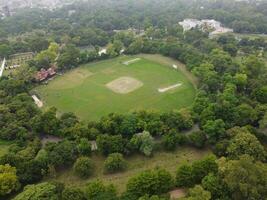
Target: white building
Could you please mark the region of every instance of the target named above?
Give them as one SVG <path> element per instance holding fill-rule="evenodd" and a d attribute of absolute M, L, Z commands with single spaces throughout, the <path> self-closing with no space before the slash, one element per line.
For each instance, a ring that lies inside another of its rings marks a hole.
<path fill-rule="evenodd" d="M 206 19 L 202 20 L 192 19 L 184 19 L 184 21 L 178 23 L 183 27 L 184 32 L 192 29 L 195 28 L 199 27 L 202 31 L 206 31 L 210 32 L 210 35 L 214 35 L 223 33 L 232 32 L 233 32 L 233 29 L 231 29 L 223 27 L 221 23 L 220 22 L 213 19 Z"/>

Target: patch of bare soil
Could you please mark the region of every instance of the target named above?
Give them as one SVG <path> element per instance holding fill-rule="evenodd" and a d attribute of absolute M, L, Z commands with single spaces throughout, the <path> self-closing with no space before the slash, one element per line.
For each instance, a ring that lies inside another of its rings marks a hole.
<path fill-rule="evenodd" d="M 106 83 L 106 88 L 107 87 L 113 91 L 113 92 L 121 94 L 126 94 L 134 91 L 143 86 L 143 84 L 142 82 L 131 77 L 121 77 L 117 79 L 107 84 Z"/>

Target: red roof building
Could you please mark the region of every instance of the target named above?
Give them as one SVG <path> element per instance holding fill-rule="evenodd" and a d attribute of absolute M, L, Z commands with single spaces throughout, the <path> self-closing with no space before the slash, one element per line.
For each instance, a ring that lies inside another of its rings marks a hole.
<path fill-rule="evenodd" d="M 50 68 L 47 70 L 46 71 L 43 67 L 40 71 L 38 71 L 35 77 L 36 80 L 41 82 L 42 81 L 46 80 L 46 79 L 51 77 L 55 75 L 56 73 L 55 68 L 52 67 Z"/>

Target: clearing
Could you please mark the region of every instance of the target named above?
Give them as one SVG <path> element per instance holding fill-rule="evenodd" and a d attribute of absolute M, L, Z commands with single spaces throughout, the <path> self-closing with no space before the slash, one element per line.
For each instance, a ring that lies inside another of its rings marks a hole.
<path fill-rule="evenodd" d="M 194 100 L 196 90 L 195 89 L 196 83 L 194 77 L 186 70 L 184 65 L 172 59 L 158 55 L 151 55 L 142 54 L 135 56 L 122 56 L 112 59 L 86 64 L 57 77 L 46 85 L 41 85 L 34 89 L 33 93 L 37 95 L 44 104 L 42 109 L 46 109 L 53 106 L 57 108 L 59 113 L 68 112 L 73 112 L 83 120 L 88 121 L 93 120 L 97 120 L 103 116 L 107 115 L 114 112 L 119 113 L 125 113 L 138 110 L 153 110 L 162 112 L 166 112 L 175 109 L 179 109 L 191 106 Z M 182 85 L 172 89 L 163 93 L 159 93 L 158 89 L 171 86 L 180 82 Z M 122 63 L 127 62 L 138 58 L 138 62 L 131 63 L 130 67 Z M 172 68 L 174 63 L 178 69 Z"/>
<path fill-rule="evenodd" d="M 136 175 L 145 170 L 152 169 L 160 167 L 169 171 L 174 176 L 179 165 L 187 162 L 191 162 L 200 159 L 205 156 L 212 152 L 208 149 L 201 150 L 193 148 L 187 147 L 180 147 L 179 149 L 173 152 L 162 152 L 164 151 L 157 152 L 151 158 L 140 155 L 136 155 L 126 158 L 128 164 L 128 168 L 126 171 L 114 174 L 105 174 L 103 173 L 105 157 L 98 155 L 92 155 L 91 157 L 95 165 L 95 171 L 93 177 L 86 179 L 82 179 L 76 176 L 72 170 L 73 169 L 68 169 L 62 170 L 58 172 L 56 177 L 50 178 L 49 179 L 56 180 L 64 183 L 68 186 L 83 186 L 87 183 L 94 180 L 98 179 L 102 180 L 105 184 L 113 184 L 120 194 L 125 190 L 128 179 Z"/>

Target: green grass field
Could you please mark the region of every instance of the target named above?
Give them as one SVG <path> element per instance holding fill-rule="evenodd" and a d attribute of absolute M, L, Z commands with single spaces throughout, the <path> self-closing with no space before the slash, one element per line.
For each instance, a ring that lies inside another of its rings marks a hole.
<path fill-rule="evenodd" d="M 43 85 L 35 88 L 35 92 L 39 95 L 44 103 L 45 108 L 54 106 L 58 109 L 59 113 L 66 112 L 73 112 L 83 120 L 96 120 L 103 116 L 113 112 L 122 113 L 126 113 L 130 111 L 145 109 L 151 109 L 161 111 L 169 111 L 173 109 L 178 109 L 190 106 L 194 100 L 196 81 L 194 77 L 186 71 L 184 65 L 169 58 L 158 55 L 138 55 L 136 56 L 121 56 L 117 58 L 88 64 L 82 66 L 57 77 L 47 85 Z M 130 93 L 124 94 L 116 93 L 105 85 L 121 77 L 130 77 L 142 82 L 143 85 Z M 163 93 L 159 93 L 158 89 L 167 87 L 182 82 L 181 86 Z M 122 63 L 136 58 L 141 58 L 140 60 L 127 65 Z M 177 65 L 178 69 L 172 68 L 173 64 Z"/>
<path fill-rule="evenodd" d="M 198 160 L 211 153 L 210 149 L 205 149 L 201 150 L 193 148 L 187 147 L 182 147 L 174 152 L 156 152 L 152 158 L 146 157 L 140 155 L 136 155 L 126 158 L 128 165 L 128 167 L 126 171 L 114 174 L 104 174 L 104 162 L 105 158 L 99 155 L 94 155 L 91 157 L 94 163 L 95 167 L 94 173 L 92 177 L 87 179 L 82 179 L 76 176 L 71 168 L 59 171 L 56 177 L 44 179 L 47 180 L 56 180 L 64 183 L 68 186 L 85 186 L 88 182 L 99 179 L 100 180 L 107 184 L 113 184 L 120 194 L 126 189 L 126 185 L 129 179 L 145 170 L 152 169 L 159 167 L 167 170 L 174 176 L 179 165 L 189 162 L 194 162 L 192 161 Z"/>

